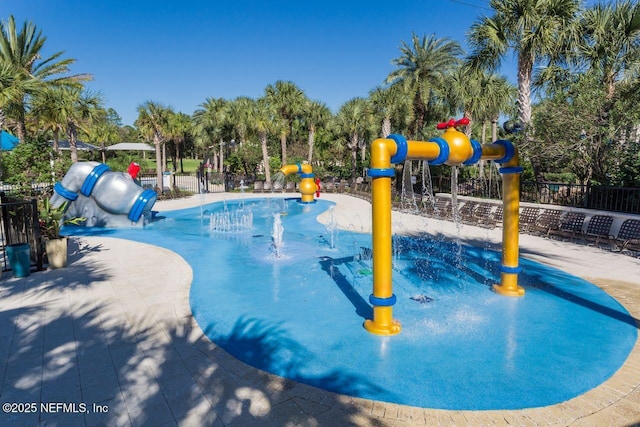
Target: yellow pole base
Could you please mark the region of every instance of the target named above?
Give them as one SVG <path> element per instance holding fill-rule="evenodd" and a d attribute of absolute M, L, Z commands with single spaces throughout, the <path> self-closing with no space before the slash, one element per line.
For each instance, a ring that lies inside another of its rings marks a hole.
<path fill-rule="evenodd" d="M 517 285 L 515 287 L 511 286 L 502 285 L 494 284 L 493 289 L 496 293 L 507 296 L 515 296 L 517 297 L 525 295 L 525 289 Z"/>
<path fill-rule="evenodd" d="M 376 335 L 385 336 L 390 336 L 398 334 L 401 332 L 401 325 L 398 321 L 393 320 L 391 324 L 382 325 L 378 324 L 373 320 L 367 319 L 364 323 L 364 328 L 369 332 Z"/>

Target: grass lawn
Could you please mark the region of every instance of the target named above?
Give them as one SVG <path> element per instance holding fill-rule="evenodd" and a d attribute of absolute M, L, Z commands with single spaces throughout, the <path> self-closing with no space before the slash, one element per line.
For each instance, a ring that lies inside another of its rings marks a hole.
<path fill-rule="evenodd" d="M 183 159 L 182 162 L 185 173 L 192 173 L 196 172 L 202 160 L 196 159 Z M 156 166 L 155 160 L 151 159 L 147 159 L 146 162 L 147 168 L 155 170 Z M 167 171 L 173 171 L 173 164 L 170 159 L 167 163 Z M 176 166 L 177 171 L 180 172 L 180 162 L 178 162 Z"/>

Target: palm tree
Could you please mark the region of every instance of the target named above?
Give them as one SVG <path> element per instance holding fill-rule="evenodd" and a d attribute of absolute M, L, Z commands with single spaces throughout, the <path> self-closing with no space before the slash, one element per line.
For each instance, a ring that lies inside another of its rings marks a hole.
<path fill-rule="evenodd" d="M 69 143 L 71 161 L 74 163 L 78 161 L 77 144 L 78 130 L 87 125 L 99 115 L 99 110 L 101 103 L 101 98 L 99 95 L 84 91 L 74 87 L 64 87 L 49 91 L 50 101 L 54 103 L 49 118 L 51 121 L 60 120 L 60 124 L 63 124 Z"/>
<path fill-rule="evenodd" d="M 142 133 L 153 140 L 156 150 L 156 162 L 157 185 L 161 192 L 163 188 L 162 180 L 164 163 L 162 157 L 161 146 L 164 142 L 168 127 L 171 110 L 170 108 L 154 101 L 148 101 L 138 106 L 138 116 L 135 125 Z"/>
<path fill-rule="evenodd" d="M 25 22 L 20 30 L 17 30 L 14 17 L 10 16 L 7 22 L 0 22 L 0 63 L 9 64 L 17 71 L 23 75 L 21 81 L 31 78 L 39 81 L 42 85 L 35 87 L 16 86 L 18 93 L 14 101 L 9 104 L 15 113 L 17 123 L 16 130 L 17 136 L 22 142 L 26 135 L 26 115 L 28 98 L 42 88 L 55 86 L 80 88 L 83 81 L 91 80 L 91 76 L 87 74 L 66 75 L 69 71 L 69 66 L 74 63 L 75 59 L 59 59 L 63 52 L 58 52 L 43 59 L 42 57 L 43 47 L 46 39 L 33 23 Z"/>
<path fill-rule="evenodd" d="M 274 129 L 273 117 L 275 116 L 273 107 L 269 104 L 265 98 L 259 98 L 254 104 L 254 110 L 253 115 L 252 128 L 258 135 L 260 142 L 266 181 L 271 182 L 270 168 L 268 150 L 268 136 Z"/>
<path fill-rule="evenodd" d="M 172 140 L 175 146 L 174 161 L 173 163 L 174 167 L 174 172 L 177 168 L 177 161 L 180 161 L 180 169 L 182 173 L 184 172 L 182 160 L 182 155 L 180 151 L 180 148 L 190 136 L 192 129 L 192 123 L 189 115 L 179 112 L 180 113 L 170 114 L 169 117 L 167 132 L 168 139 Z"/>
<path fill-rule="evenodd" d="M 616 83 L 628 72 L 635 69 L 637 71 L 640 66 L 640 3 L 627 0 L 605 4 L 598 4 L 584 12 L 580 24 L 581 32 L 584 36 L 583 42 L 580 46 L 580 56 L 587 64 L 589 68 L 601 73 L 602 83 L 606 86 L 608 99 L 613 99 Z M 628 77 L 634 75 L 629 72 Z"/>
<path fill-rule="evenodd" d="M 404 94 L 398 85 L 384 87 L 378 87 L 369 92 L 369 98 L 373 114 L 378 118 L 381 125 L 381 132 L 379 136 L 384 138 L 393 132 L 403 132 L 411 118 L 411 114 L 410 107 L 407 101 L 408 97 Z"/>
<path fill-rule="evenodd" d="M 273 85 L 268 85 L 265 90 L 265 96 L 267 100 L 276 110 L 281 122 L 280 131 L 280 135 L 282 159 L 282 164 L 287 164 L 287 136 L 292 134 L 293 124 L 296 115 L 300 113 L 305 104 L 306 98 L 303 91 L 290 81 L 278 81 Z"/>
<path fill-rule="evenodd" d="M 39 84 L 38 80 L 29 76 L 25 76 L 21 71 L 17 69 L 10 63 L 3 61 L 0 65 L 0 129 L 5 128 L 5 110 L 6 106 L 19 101 L 24 93 L 33 91 L 34 93 L 39 88 Z"/>
<path fill-rule="evenodd" d="M 254 100 L 248 97 L 238 97 L 229 103 L 228 114 L 228 122 L 232 125 L 238 141 L 238 145 L 241 147 L 246 140 L 248 131 L 253 121 L 254 105 Z"/>
<path fill-rule="evenodd" d="M 347 141 L 347 147 L 351 150 L 352 164 L 352 177 L 355 177 L 357 173 L 357 151 L 359 147 L 362 150 L 361 159 L 364 163 L 365 157 L 364 147 L 365 148 L 371 125 L 371 120 L 369 104 L 365 99 L 357 97 L 348 101 L 342 105 L 337 114 L 335 120 L 335 125 L 339 133 L 346 135 Z"/>
<path fill-rule="evenodd" d="M 207 98 L 204 103 L 200 104 L 200 108 L 195 111 L 193 116 L 195 137 L 205 148 L 218 148 L 220 154 L 216 156 L 220 161 L 214 161 L 215 170 L 218 170 L 218 163 L 220 166 L 220 172 L 222 168 L 223 155 L 222 146 L 225 131 L 228 126 L 228 101 L 222 98 Z"/>
<path fill-rule="evenodd" d="M 102 162 L 106 164 L 106 150 L 107 146 L 117 142 L 122 141 L 120 133 L 121 119 L 119 115 L 112 108 L 106 109 L 98 109 L 97 117 L 89 127 L 83 131 L 88 142 L 100 145 L 101 148 Z"/>
<path fill-rule="evenodd" d="M 493 74 L 488 75 L 483 74 L 481 85 L 483 93 L 483 102 L 479 112 L 479 119 L 483 122 L 482 143 L 485 143 L 484 127 L 487 122 L 490 122 L 492 126 L 492 141 L 497 140 L 497 125 L 500 114 L 505 113 L 509 113 L 515 110 L 517 95 L 517 88 L 504 77 Z"/>
<path fill-rule="evenodd" d="M 518 108 L 518 118 L 524 130 L 523 141 L 526 147 L 529 141 L 532 121 L 531 108 L 531 84 L 534 65 L 542 60 L 555 58 L 566 52 L 566 47 L 570 45 L 570 40 L 576 35 L 572 31 L 580 0 L 491 0 L 490 5 L 494 12 L 493 16 L 481 18 L 473 24 L 468 34 L 468 41 L 473 49 L 467 64 L 476 69 L 496 70 L 508 52 L 513 51 L 517 56 Z"/>
<path fill-rule="evenodd" d="M 58 146 L 60 133 L 65 131 L 66 123 L 64 104 L 63 99 L 65 95 L 62 89 L 58 88 L 48 88 L 39 92 L 33 100 L 31 112 L 36 119 L 40 128 L 46 131 L 51 131 L 53 138 L 53 148 L 56 152 L 60 151 Z"/>
<path fill-rule="evenodd" d="M 398 67 L 388 75 L 386 82 L 393 85 L 400 84 L 404 86 L 406 93 L 412 95 L 414 123 L 411 136 L 416 138 L 421 134 L 426 123 L 442 118 L 437 116 L 434 105 L 442 100 L 440 91 L 447 86 L 447 77 L 457 66 L 460 61 L 458 57 L 463 51 L 457 42 L 444 38 L 437 38 L 433 35 L 419 38 L 414 32 L 411 45 L 403 41 L 400 48 L 401 56 L 391 61 Z"/>
<path fill-rule="evenodd" d="M 331 112 L 324 102 L 316 101 L 308 101 L 303 114 L 304 119 L 308 127 L 308 155 L 307 160 L 310 165 L 312 163 L 316 132 L 318 126 L 321 126 L 327 123 L 331 116 Z"/>

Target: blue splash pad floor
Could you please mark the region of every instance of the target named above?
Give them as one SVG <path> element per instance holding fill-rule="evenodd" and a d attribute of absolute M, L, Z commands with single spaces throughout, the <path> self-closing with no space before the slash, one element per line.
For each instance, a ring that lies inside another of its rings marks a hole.
<path fill-rule="evenodd" d="M 565 401 L 601 384 L 623 365 L 637 338 L 636 322 L 620 304 L 591 283 L 538 263 L 521 259 L 523 271 L 518 282 L 527 290 L 523 298 L 502 297 L 489 290 L 498 279 L 500 253 L 421 237 L 399 237 L 394 239 L 394 291 L 398 300 L 393 315 L 404 326 L 401 334 L 389 338 L 369 334 L 361 327 L 365 318 L 371 318 L 372 309 L 367 300 L 371 290 L 370 235 L 328 230 L 315 219 L 331 205 L 325 201 L 303 206 L 295 200 L 271 199 L 250 199 L 164 213 L 145 229 L 91 230 L 87 234 L 104 234 L 146 242 L 173 250 L 185 258 L 195 271 L 189 300 L 195 319 L 208 336 L 225 350 L 246 363 L 293 380 L 348 395 L 421 407 L 448 409 L 514 409 L 544 406 Z M 252 211 L 254 227 L 251 231 L 239 233 L 210 232 L 208 214 L 226 209 Z M 282 213 L 284 240 L 281 258 L 276 258 L 270 246 L 275 213 Z M 423 295 L 432 301 L 421 303 L 411 298 Z"/>

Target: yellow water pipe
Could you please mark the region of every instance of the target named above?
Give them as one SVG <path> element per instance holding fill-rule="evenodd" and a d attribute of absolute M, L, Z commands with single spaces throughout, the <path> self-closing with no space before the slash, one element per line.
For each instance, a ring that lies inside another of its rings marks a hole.
<path fill-rule="evenodd" d="M 364 328 L 371 333 L 386 336 L 398 334 L 401 330 L 401 324 L 392 317 L 392 307 L 396 302 L 392 281 L 391 179 L 396 175 L 394 165 L 408 159 L 428 160 L 434 164 L 457 164 L 477 161 L 481 159 L 502 160 L 504 202 L 503 253 L 503 263 L 501 267 L 501 284 L 493 286 L 497 293 L 517 296 L 524 295 L 524 290 L 517 285 L 518 261 L 519 181 L 520 169 L 517 152 L 509 141 L 500 141 L 482 146 L 475 141 L 471 141 L 450 125 L 441 137 L 427 141 L 406 141 L 400 134 L 374 140 L 371 145 L 370 167 L 368 174 L 372 179 L 372 219 L 373 291 L 369 298 L 373 308 L 373 318 L 364 321 Z"/>
<path fill-rule="evenodd" d="M 298 163 L 296 164 L 286 165 L 281 168 L 280 172 L 287 176 L 294 173 L 298 173 L 300 175 L 301 179 L 299 186 L 299 190 L 301 194 L 301 203 L 313 203 L 315 193 L 319 190 L 314 180 L 314 175 L 312 171 L 312 166 L 308 164 L 302 164 Z"/>
<path fill-rule="evenodd" d="M 520 188 L 520 174 L 523 170 L 519 165 L 519 157 L 517 149 L 508 141 L 497 141 L 499 142 L 483 146 L 483 153 L 487 149 L 487 156 L 490 156 L 489 152 L 496 149 L 496 145 L 502 148 L 503 156 L 510 157 L 506 162 L 502 163 L 499 170 L 503 178 L 503 220 L 502 243 L 502 253 L 501 278 L 500 283 L 493 286 L 494 291 L 502 295 L 511 296 L 523 296 L 526 290 L 517 284 L 518 274 L 521 270 L 519 266 L 519 210 Z"/>

